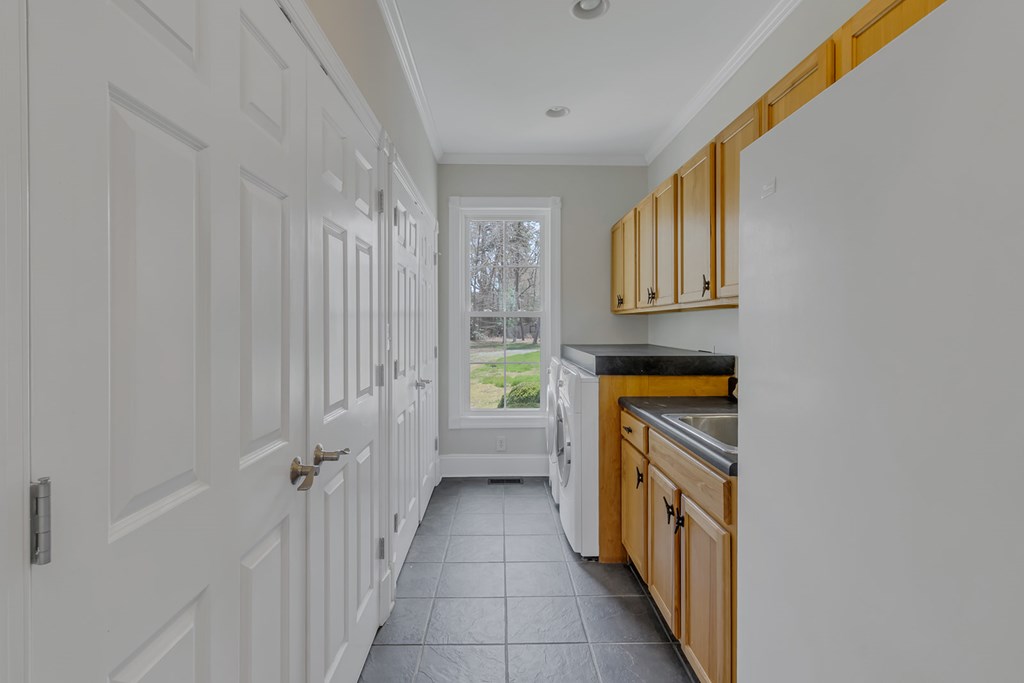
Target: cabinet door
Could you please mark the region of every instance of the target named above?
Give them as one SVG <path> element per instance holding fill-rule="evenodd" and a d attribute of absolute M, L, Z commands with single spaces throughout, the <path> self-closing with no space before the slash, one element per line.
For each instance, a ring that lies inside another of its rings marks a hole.
<path fill-rule="evenodd" d="M 760 136 L 760 103 L 758 102 L 740 116 L 716 138 L 717 196 L 717 258 L 716 263 L 717 297 L 722 298 L 739 296 L 739 251 L 738 247 L 739 229 L 740 152 Z"/>
<path fill-rule="evenodd" d="M 682 600 L 682 633 L 680 637 L 687 659 L 703 683 L 731 683 L 733 662 L 732 645 L 732 540 L 730 534 L 697 505 L 683 495 L 682 500 L 684 520 L 684 542 L 681 549 L 683 595 Z"/>
<path fill-rule="evenodd" d="M 676 252 L 677 210 L 676 179 L 674 175 L 661 184 L 653 193 L 653 207 L 655 226 L 655 295 L 654 306 L 667 305 L 676 303 Z"/>
<path fill-rule="evenodd" d="M 624 255 L 623 230 L 623 225 L 621 221 L 613 227 L 611 234 L 611 298 L 610 307 L 612 312 L 619 312 L 624 308 L 625 300 L 623 264 Z"/>
<path fill-rule="evenodd" d="M 834 42 L 830 39 L 817 49 L 766 93 L 761 103 L 762 113 L 762 130 L 766 132 L 818 95 L 835 81 Z"/>
<path fill-rule="evenodd" d="M 680 635 L 679 598 L 680 538 L 676 531 L 676 514 L 679 507 L 679 488 L 653 465 L 648 465 L 648 586 L 652 597 L 676 637 Z"/>
<path fill-rule="evenodd" d="M 647 580 L 647 459 L 626 440 L 621 440 L 621 498 L 622 542 L 643 580 Z"/>
<path fill-rule="evenodd" d="M 843 76 L 890 42 L 934 9 L 943 3 L 943 0 L 871 0 L 847 22 L 835 35 L 837 46 L 836 78 Z"/>
<path fill-rule="evenodd" d="M 653 210 L 653 198 L 649 195 L 636 206 L 637 252 L 637 307 L 644 308 L 654 305 L 654 296 L 656 284 L 655 263 L 656 240 Z"/>
<path fill-rule="evenodd" d="M 715 144 L 710 144 L 678 171 L 679 238 L 679 303 L 686 303 L 716 298 L 715 254 L 715 193 L 714 170 Z"/>
<path fill-rule="evenodd" d="M 637 250 L 636 227 L 636 209 L 629 212 L 622 220 L 623 260 L 623 275 L 624 303 L 620 310 L 635 310 L 637 303 Z"/>

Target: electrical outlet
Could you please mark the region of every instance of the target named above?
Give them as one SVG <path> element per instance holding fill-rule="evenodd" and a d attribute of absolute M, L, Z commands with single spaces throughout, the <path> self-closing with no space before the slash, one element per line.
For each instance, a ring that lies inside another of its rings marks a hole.
<path fill-rule="evenodd" d="M 507 447 L 506 438 L 503 434 L 496 437 L 496 452 L 505 452 Z"/>

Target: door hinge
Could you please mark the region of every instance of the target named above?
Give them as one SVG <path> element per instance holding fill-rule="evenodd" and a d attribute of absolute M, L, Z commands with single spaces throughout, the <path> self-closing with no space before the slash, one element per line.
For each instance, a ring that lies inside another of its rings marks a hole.
<path fill-rule="evenodd" d="M 436 452 L 439 448 L 439 441 L 438 437 L 435 437 L 434 442 L 434 446 Z"/>
<path fill-rule="evenodd" d="M 30 486 L 30 559 L 32 565 L 45 565 L 50 563 L 51 559 L 51 486 L 49 477 L 41 477 L 38 481 L 32 482 Z"/>
<path fill-rule="evenodd" d="M 378 364 L 376 367 L 376 386 L 380 387 L 384 387 L 384 364 Z"/>
<path fill-rule="evenodd" d="M 435 359 L 438 357 L 438 347 L 435 345 L 433 348 L 433 355 Z"/>
<path fill-rule="evenodd" d="M 383 560 L 385 559 L 385 538 L 381 536 L 378 540 L 378 559 Z"/>
<path fill-rule="evenodd" d="M 399 376 L 399 363 L 398 359 L 394 359 L 394 379 L 397 380 Z"/>
<path fill-rule="evenodd" d="M 433 255 L 433 265 L 435 265 L 436 266 L 438 262 L 438 254 L 436 251 Z"/>
<path fill-rule="evenodd" d="M 397 206 L 395 206 L 393 212 L 393 225 L 396 227 L 400 226 L 399 225 L 399 211 Z"/>
<path fill-rule="evenodd" d="M 391 336 L 391 326 L 389 322 L 385 328 L 385 350 L 390 350 L 392 341 Z"/>
<path fill-rule="evenodd" d="M 394 521 L 393 525 L 395 534 L 396 533 L 398 533 L 399 527 L 399 514 L 396 512 L 393 519 Z"/>
<path fill-rule="evenodd" d="M 377 195 L 377 209 L 378 213 L 384 213 L 384 190 L 379 188 Z"/>

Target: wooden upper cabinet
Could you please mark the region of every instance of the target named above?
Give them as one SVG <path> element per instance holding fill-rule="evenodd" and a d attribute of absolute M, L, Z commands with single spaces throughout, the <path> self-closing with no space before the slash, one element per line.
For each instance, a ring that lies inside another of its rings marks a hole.
<path fill-rule="evenodd" d="M 653 196 L 649 195 L 636 206 L 637 256 L 637 308 L 646 308 L 654 305 L 657 281 L 656 276 L 656 257 L 657 241 L 656 237 L 653 207 Z"/>
<path fill-rule="evenodd" d="M 637 302 L 637 251 L 636 228 L 636 210 L 632 209 L 622 220 L 622 264 L 624 299 L 624 303 L 620 310 L 635 310 Z"/>
<path fill-rule="evenodd" d="M 705 511 L 684 495 L 682 499 L 682 513 L 684 517 L 684 540 L 679 550 L 684 591 L 681 601 L 682 626 L 680 638 L 687 659 L 703 683 L 732 683 L 733 670 L 732 629 L 732 538 L 729 532 L 712 519 Z"/>
<path fill-rule="evenodd" d="M 934 9 L 943 3 L 943 0 L 871 0 L 847 22 L 834 36 L 837 45 L 836 78 L 843 76 L 890 42 Z"/>
<path fill-rule="evenodd" d="M 623 225 L 621 221 L 613 227 L 611 234 L 611 293 L 610 308 L 612 312 L 617 312 L 624 307 L 625 297 L 623 270 Z"/>
<path fill-rule="evenodd" d="M 648 586 L 652 598 L 677 638 L 680 634 L 680 580 L 680 536 L 676 530 L 676 514 L 680 507 L 680 490 L 666 475 L 653 465 L 649 463 L 647 479 L 648 513 L 648 541 L 647 562 Z"/>
<path fill-rule="evenodd" d="M 833 41 L 830 39 L 817 49 L 766 93 L 761 102 L 762 118 L 762 129 L 765 133 L 798 109 L 829 87 L 835 81 L 835 50 Z"/>
<path fill-rule="evenodd" d="M 677 208 L 676 179 L 674 175 L 662 183 L 654 192 L 652 196 L 653 201 L 655 245 L 655 306 L 667 305 L 676 303 L 676 269 Z"/>
<path fill-rule="evenodd" d="M 711 143 L 677 171 L 679 225 L 678 280 L 678 299 L 680 303 L 687 303 L 715 298 L 717 288 L 715 254 L 715 145 Z"/>
<path fill-rule="evenodd" d="M 632 445 L 627 440 L 621 440 L 621 509 L 622 543 L 642 579 L 647 582 L 647 459 Z"/>
<path fill-rule="evenodd" d="M 722 298 L 739 296 L 739 224 L 740 152 L 760 136 L 760 101 L 751 107 L 720 133 L 715 142 L 715 160 L 717 180 L 717 226 L 716 263 L 717 297 Z"/>

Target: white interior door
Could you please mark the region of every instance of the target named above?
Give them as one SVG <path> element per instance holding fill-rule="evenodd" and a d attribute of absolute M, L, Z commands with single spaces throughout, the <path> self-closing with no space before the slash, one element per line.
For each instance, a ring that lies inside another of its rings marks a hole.
<path fill-rule="evenodd" d="M 379 557 L 381 460 L 384 451 L 379 436 L 382 386 L 377 386 L 376 367 L 379 362 L 379 246 L 377 198 L 379 160 L 378 147 L 337 89 L 311 55 L 309 62 L 308 159 L 309 199 L 308 231 L 309 267 L 308 290 L 310 444 L 320 444 L 339 459 L 322 461 L 318 482 L 311 493 L 309 511 L 310 640 L 311 659 L 309 680 L 336 683 L 356 680 L 379 625 L 379 582 L 383 557 Z"/>
<path fill-rule="evenodd" d="M 437 303 L 437 235 L 432 226 L 425 225 L 421 227 L 420 270 L 417 311 L 420 322 L 418 329 L 419 367 L 417 387 L 418 412 L 421 416 L 420 425 L 419 472 L 418 476 L 421 517 L 425 510 L 438 479 L 439 469 L 438 460 L 437 369 L 437 328 L 438 324 Z"/>
<path fill-rule="evenodd" d="M 419 366 L 421 314 L 418 310 L 420 269 L 419 254 L 421 249 L 420 234 L 423 222 L 423 213 L 401 176 L 391 171 L 391 290 L 390 295 L 391 369 L 391 441 L 389 474 L 392 493 L 391 509 L 393 538 L 391 548 L 394 577 L 400 572 L 420 520 L 419 473 L 421 441 L 420 424 L 421 416 L 417 386 Z"/>
<path fill-rule="evenodd" d="M 305 222 L 305 48 L 272 0 L 78 0 L 74 2 L 30 1 L 31 308 L 32 476 L 52 476 L 53 563 L 32 569 L 32 669 L 34 682 L 305 681 L 305 500 L 288 482 L 288 462 L 306 450 L 303 297 Z"/>

